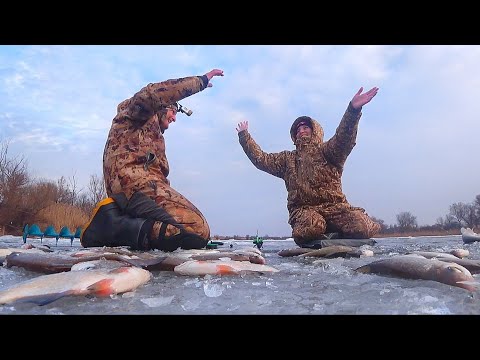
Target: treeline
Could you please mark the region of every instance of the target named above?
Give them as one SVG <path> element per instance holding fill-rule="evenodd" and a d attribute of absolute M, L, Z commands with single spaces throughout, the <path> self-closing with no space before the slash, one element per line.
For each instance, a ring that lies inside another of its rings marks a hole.
<path fill-rule="evenodd" d="M 415 233 L 436 234 L 440 233 L 453 234 L 460 234 L 460 227 L 467 227 L 474 229 L 480 226 L 480 195 L 476 195 L 471 203 L 464 203 L 460 202 L 454 203 L 449 206 L 449 213 L 443 217 L 439 217 L 434 225 L 430 225 L 418 226 L 417 217 L 410 212 L 402 212 L 396 215 L 396 224 L 390 225 L 386 225 L 382 219 L 371 217 L 376 221 L 382 225 L 381 234 L 386 235 L 402 233 Z"/>
<path fill-rule="evenodd" d="M 63 226 L 68 226 L 72 229 L 85 224 L 97 202 L 106 197 L 106 193 L 103 178 L 92 174 L 87 188 L 79 188 L 75 175 L 68 178 L 62 176 L 56 181 L 41 179 L 34 179 L 29 173 L 26 160 L 23 156 L 9 157 L 7 141 L 0 141 L 0 235 L 5 234 L 18 235 L 22 234 L 24 224 L 31 224 L 36 223 L 43 229 L 48 225 L 54 225 L 57 231 Z"/>

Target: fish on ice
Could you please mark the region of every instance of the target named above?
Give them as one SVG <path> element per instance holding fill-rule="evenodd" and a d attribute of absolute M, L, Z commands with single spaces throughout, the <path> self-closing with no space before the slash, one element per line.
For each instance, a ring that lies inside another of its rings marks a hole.
<path fill-rule="evenodd" d="M 66 296 L 93 295 L 102 297 L 132 291 L 149 281 L 153 275 L 150 272 L 141 268 L 132 266 L 122 267 L 111 270 L 100 269 L 94 270 L 84 270 L 72 271 L 43 275 L 37 277 L 14 285 L 6 289 L 0 291 L 0 304 L 10 304 L 27 302 L 34 303 L 38 305 L 44 305 Z"/>
<path fill-rule="evenodd" d="M 418 279 L 431 280 L 473 291 L 477 288 L 474 283 L 474 279 L 469 270 L 462 266 L 452 262 L 442 261 L 434 258 L 428 259 L 417 254 L 411 255 L 399 255 L 375 261 L 354 270 L 360 273 L 370 273 L 387 276 L 409 279 Z"/>
<path fill-rule="evenodd" d="M 188 260 L 174 268 L 174 272 L 183 275 L 203 276 L 208 274 L 215 275 L 233 275 L 245 273 L 274 273 L 280 271 L 272 267 L 264 264 L 258 264 L 245 261 L 236 261 L 228 259 L 220 259 L 218 260 L 210 260 L 206 261 L 200 260 Z"/>

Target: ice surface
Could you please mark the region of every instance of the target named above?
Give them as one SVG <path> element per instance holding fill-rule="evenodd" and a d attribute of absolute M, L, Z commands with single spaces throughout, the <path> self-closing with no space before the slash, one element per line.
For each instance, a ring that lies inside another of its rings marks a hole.
<path fill-rule="evenodd" d="M 295 248 L 293 240 L 265 240 L 262 249 L 267 264 L 281 271 L 271 274 L 259 273 L 221 276 L 209 275 L 200 277 L 179 275 L 171 271 L 154 271 L 152 280 L 132 292 L 103 298 L 91 296 L 75 296 L 65 297 L 43 306 L 26 303 L 0 306 L 0 314 L 34 314 L 57 315 L 84 314 L 132 314 L 136 315 L 151 314 L 187 315 L 200 314 L 299 314 L 321 315 L 326 314 L 430 314 L 435 315 L 480 314 L 479 291 L 469 292 L 463 289 L 432 281 L 391 278 L 377 275 L 355 273 L 355 268 L 379 259 L 412 251 L 429 251 L 446 252 L 458 247 L 470 250 L 469 259 L 480 259 L 480 242 L 464 245 L 460 236 L 441 237 L 393 238 L 377 239 L 377 244 L 367 248 L 374 251 L 373 257 L 327 259 L 295 257 L 281 257 L 276 253 L 282 249 Z M 0 290 L 40 274 L 16 267 L 0 267 Z M 42 241 L 57 251 L 70 251 L 80 249 L 78 239 L 74 241 L 73 250 L 69 242 L 59 242 L 59 246 L 55 248 L 55 238 Z M 0 240 L 0 248 L 19 247 L 23 244 L 22 237 L 2 236 Z M 234 250 L 252 246 L 251 241 L 237 241 L 232 242 Z M 39 246 L 40 240 L 28 238 L 28 243 Z M 229 249 L 230 242 L 226 241 L 222 249 Z M 473 275 L 479 281 L 479 275 Z"/>

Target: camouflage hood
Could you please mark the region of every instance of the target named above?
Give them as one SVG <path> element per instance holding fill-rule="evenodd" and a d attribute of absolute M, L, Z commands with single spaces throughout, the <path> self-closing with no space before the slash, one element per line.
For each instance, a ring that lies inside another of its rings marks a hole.
<path fill-rule="evenodd" d="M 131 102 L 131 99 L 127 99 L 118 104 L 117 107 L 117 114 L 119 114 L 127 109 Z M 166 115 L 167 111 L 167 107 L 165 106 L 160 108 L 156 113 L 159 124 L 160 123 L 163 117 Z M 174 103 L 169 106 L 171 106 L 175 107 L 178 112 L 178 103 Z M 164 131 L 165 130 L 160 130 L 163 135 Z"/>
<path fill-rule="evenodd" d="M 301 116 L 296 119 L 293 123 L 290 129 L 290 133 L 292 141 L 296 144 L 296 131 L 298 126 L 302 121 L 307 123 L 312 129 L 312 136 L 309 142 L 313 142 L 314 143 L 319 144 L 323 143 L 324 132 L 322 126 L 315 120 L 310 117 L 306 116 Z"/>

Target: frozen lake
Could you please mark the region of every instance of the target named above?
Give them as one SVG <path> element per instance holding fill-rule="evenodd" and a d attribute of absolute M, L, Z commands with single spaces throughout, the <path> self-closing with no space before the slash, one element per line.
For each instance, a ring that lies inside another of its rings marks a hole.
<path fill-rule="evenodd" d="M 436 251 L 447 252 L 456 248 L 469 249 L 469 259 L 480 259 L 480 242 L 464 245 L 460 235 L 443 237 L 394 238 L 376 239 L 377 244 L 367 248 L 373 250 L 374 257 L 324 259 L 314 258 L 282 257 L 277 254 L 279 250 L 296 247 L 293 240 L 266 240 L 262 249 L 267 264 L 278 269 L 279 273 L 214 276 L 183 276 L 170 271 L 154 271 L 152 280 L 132 292 L 104 298 L 84 296 L 65 297 L 43 306 L 32 304 L 0 305 L 0 314 L 66 314 L 133 314 L 277 314 L 285 315 L 316 314 L 435 314 L 439 315 L 462 314 L 480 314 L 479 291 L 472 292 L 456 287 L 433 281 L 400 279 L 370 274 L 356 273 L 353 269 L 379 259 L 411 251 Z M 41 275 L 21 268 L 13 267 L 0 267 L 0 291 L 18 282 Z M 4 236 L 0 238 L 0 248 L 19 247 L 24 244 L 21 237 Z M 42 243 L 50 245 L 53 250 L 71 251 L 70 240 L 60 239 L 59 246 L 55 248 L 55 240 L 47 239 Z M 233 249 L 252 246 L 252 241 L 233 241 Z M 40 239 L 27 239 L 28 244 L 40 245 Z M 76 251 L 81 248 L 76 238 L 73 247 Z M 229 241 L 219 248 L 228 248 Z M 478 280 L 480 275 L 473 275 Z"/>

